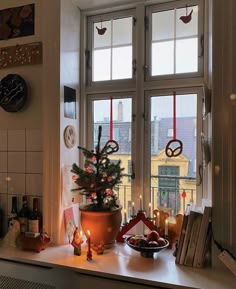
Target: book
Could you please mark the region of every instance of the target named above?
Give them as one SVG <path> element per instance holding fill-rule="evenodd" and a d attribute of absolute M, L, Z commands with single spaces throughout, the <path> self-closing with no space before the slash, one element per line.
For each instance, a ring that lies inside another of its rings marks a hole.
<path fill-rule="evenodd" d="M 211 233 L 210 235 L 211 230 L 209 230 L 210 226 L 212 211 L 212 207 L 205 206 L 204 210 L 201 224 L 198 238 L 196 248 L 196 253 L 194 257 L 193 266 L 194 267 L 200 268 L 203 267 L 205 259 L 205 255 L 206 251 L 207 243 L 209 244 L 209 240 Z"/>
<path fill-rule="evenodd" d="M 189 266 L 193 266 L 193 262 L 196 250 L 196 247 L 198 239 L 200 229 L 202 218 L 202 213 L 197 213 L 196 211 L 195 217 L 193 221 L 189 242 L 187 249 L 186 255 L 184 261 L 184 265 Z"/>
<path fill-rule="evenodd" d="M 195 219 L 196 219 L 199 214 L 199 213 L 194 211 L 190 211 L 189 217 L 188 218 L 186 230 L 185 234 L 182 248 L 180 257 L 179 264 L 182 265 L 184 264 L 184 262 L 187 252 L 188 247 L 191 234 L 192 227 Z"/>
<path fill-rule="evenodd" d="M 188 222 L 188 218 L 190 211 L 190 205 L 188 204 L 184 215 L 182 224 L 181 228 L 180 235 L 178 242 L 178 246 L 176 256 L 175 263 L 178 264 L 179 264 L 180 257 L 182 249 L 183 244 L 186 231 L 187 224 Z"/>

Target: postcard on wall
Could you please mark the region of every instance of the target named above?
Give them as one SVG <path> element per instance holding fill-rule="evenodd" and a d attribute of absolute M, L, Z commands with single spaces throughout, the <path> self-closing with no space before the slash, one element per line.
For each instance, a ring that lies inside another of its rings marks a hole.
<path fill-rule="evenodd" d="M 29 5 L 20 6 L 6 9 L 0 10 L 0 40 L 5 40 L 13 38 L 28 36 L 34 35 L 35 33 L 35 5 L 33 4 L 27 4 Z"/>

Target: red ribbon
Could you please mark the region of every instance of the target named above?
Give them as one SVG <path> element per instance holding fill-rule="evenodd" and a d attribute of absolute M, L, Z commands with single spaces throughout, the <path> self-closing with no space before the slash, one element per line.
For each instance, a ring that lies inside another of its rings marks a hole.
<path fill-rule="evenodd" d="M 173 95 L 173 139 L 176 139 L 176 93 L 174 90 Z"/>
<path fill-rule="evenodd" d="M 112 102 L 112 98 L 110 98 L 110 140 L 113 140 L 113 109 Z"/>

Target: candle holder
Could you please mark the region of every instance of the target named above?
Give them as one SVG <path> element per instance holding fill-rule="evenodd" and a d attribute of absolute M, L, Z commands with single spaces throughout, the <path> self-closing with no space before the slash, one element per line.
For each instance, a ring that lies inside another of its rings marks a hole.
<path fill-rule="evenodd" d="M 128 225 L 123 226 L 119 233 L 117 234 L 116 241 L 119 242 L 124 243 L 125 239 L 124 234 L 128 232 L 130 230 L 138 223 L 141 221 L 151 230 L 157 230 L 155 226 L 152 221 L 148 218 L 146 216 L 145 211 L 138 211 L 137 215 L 132 218 L 127 224 Z"/>

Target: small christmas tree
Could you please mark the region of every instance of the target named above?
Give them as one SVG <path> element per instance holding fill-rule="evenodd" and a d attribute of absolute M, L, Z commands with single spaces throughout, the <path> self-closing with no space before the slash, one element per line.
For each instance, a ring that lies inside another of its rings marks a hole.
<path fill-rule="evenodd" d="M 103 148 L 100 148 L 100 144 L 102 131 L 102 127 L 99 125 L 98 138 L 98 142 L 95 149 L 90 151 L 85 148 L 78 146 L 79 149 L 84 153 L 85 159 L 84 168 L 80 168 L 76 163 L 73 164 L 71 172 L 75 174 L 73 177 L 74 182 L 79 186 L 76 190 L 80 190 L 82 194 L 86 196 L 87 203 L 85 205 L 83 209 L 91 211 L 109 211 L 118 207 L 117 200 L 117 195 L 114 190 L 115 186 L 121 182 L 120 180 L 122 176 L 121 173 L 123 169 L 120 166 L 121 160 L 115 163 L 110 160 L 108 156 L 113 153 L 118 151 L 119 147 L 117 142 L 113 140 L 109 140 L 104 146 Z"/>

